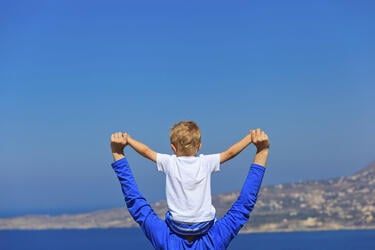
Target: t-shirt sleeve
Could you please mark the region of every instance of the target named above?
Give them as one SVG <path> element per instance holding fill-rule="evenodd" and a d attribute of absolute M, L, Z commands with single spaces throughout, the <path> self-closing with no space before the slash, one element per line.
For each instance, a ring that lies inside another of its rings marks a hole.
<path fill-rule="evenodd" d="M 170 155 L 166 154 L 157 153 L 157 158 L 156 162 L 157 166 L 157 170 L 160 172 L 162 172 L 166 173 L 168 164 L 167 164 L 169 160 Z"/>
<path fill-rule="evenodd" d="M 208 155 L 204 155 L 206 163 L 211 171 L 212 172 L 216 172 L 220 171 L 220 154 L 212 154 Z"/>

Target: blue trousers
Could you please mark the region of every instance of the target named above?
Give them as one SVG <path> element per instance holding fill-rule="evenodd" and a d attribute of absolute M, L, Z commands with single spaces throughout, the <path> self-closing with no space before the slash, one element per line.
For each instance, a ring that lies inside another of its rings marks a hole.
<path fill-rule="evenodd" d="M 190 242 L 183 237 L 176 234 L 171 231 L 164 220 L 160 219 L 146 200 L 139 191 L 127 160 L 124 158 L 113 163 L 112 166 L 120 182 L 126 205 L 132 217 L 139 225 L 155 249 L 169 249 L 173 250 L 180 249 L 198 249 L 196 250 L 226 249 L 232 240 L 238 233 L 244 224 L 247 222 L 256 202 L 257 197 L 265 170 L 263 166 L 252 164 L 249 171 L 239 196 L 232 206 L 223 218 L 217 220 L 216 222 L 207 233 L 196 238 Z"/>

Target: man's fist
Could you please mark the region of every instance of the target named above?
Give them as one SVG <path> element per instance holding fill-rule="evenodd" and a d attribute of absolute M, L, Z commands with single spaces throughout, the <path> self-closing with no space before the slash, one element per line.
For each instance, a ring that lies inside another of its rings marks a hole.
<path fill-rule="evenodd" d="M 259 152 L 270 147 L 270 144 L 268 136 L 265 132 L 258 128 L 259 129 L 251 130 L 250 132 L 252 140 L 252 142 L 256 147 L 257 148 L 257 152 Z"/>
<path fill-rule="evenodd" d="M 127 144 L 127 137 L 128 137 L 127 133 L 117 132 L 118 133 L 113 133 L 111 136 L 111 148 L 113 156 L 115 161 L 120 159 L 124 157 L 124 153 L 123 152 L 124 148 Z"/>

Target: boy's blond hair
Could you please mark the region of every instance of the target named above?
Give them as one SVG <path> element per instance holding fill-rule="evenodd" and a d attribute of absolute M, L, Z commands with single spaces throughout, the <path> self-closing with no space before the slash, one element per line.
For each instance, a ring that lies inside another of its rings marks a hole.
<path fill-rule="evenodd" d="M 176 154 L 183 156 L 194 156 L 200 148 L 201 142 L 201 136 L 200 129 L 196 123 L 192 121 L 180 121 L 172 126 L 170 133 L 170 142 L 176 149 Z"/>

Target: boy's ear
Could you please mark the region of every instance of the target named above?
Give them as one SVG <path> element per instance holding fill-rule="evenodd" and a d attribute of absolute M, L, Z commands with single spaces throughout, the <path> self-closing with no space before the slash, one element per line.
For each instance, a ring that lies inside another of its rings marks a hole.
<path fill-rule="evenodd" d="M 198 152 L 201 148 L 202 146 L 202 143 L 200 143 L 198 148 Z"/>
<path fill-rule="evenodd" d="M 177 150 L 175 146 L 172 144 L 170 144 L 171 148 L 176 155 Z"/>

